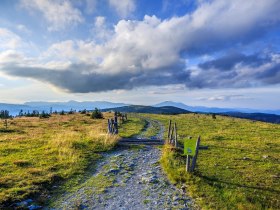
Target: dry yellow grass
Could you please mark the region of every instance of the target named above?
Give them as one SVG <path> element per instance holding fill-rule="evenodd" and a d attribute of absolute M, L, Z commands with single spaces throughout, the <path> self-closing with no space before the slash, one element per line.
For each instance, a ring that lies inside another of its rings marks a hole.
<path fill-rule="evenodd" d="M 0 203 L 11 202 L 22 199 L 34 193 L 40 192 L 55 181 L 68 178 L 78 174 L 82 174 L 90 162 L 94 161 L 100 157 L 99 152 L 108 150 L 113 148 L 119 137 L 107 135 L 107 118 L 113 116 L 105 112 L 105 119 L 92 119 L 88 116 L 82 114 L 62 115 L 54 115 L 49 119 L 29 118 L 24 117 L 14 119 L 9 121 L 9 127 L 6 131 L 4 127 L 0 127 Z"/>

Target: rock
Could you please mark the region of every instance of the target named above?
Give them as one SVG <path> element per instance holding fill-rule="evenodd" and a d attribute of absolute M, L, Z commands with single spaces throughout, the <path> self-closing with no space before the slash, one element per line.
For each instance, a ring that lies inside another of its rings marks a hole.
<path fill-rule="evenodd" d="M 32 199 L 28 199 L 26 200 L 25 200 L 21 202 L 16 203 L 15 205 L 19 207 L 26 207 L 31 203 L 34 201 Z"/>
<path fill-rule="evenodd" d="M 32 210 L 36 210 L 41 209 L 44 207 L 35 205 L 31 205 L 27 207 L 29 208 L 27 209 Z"/>
<path fill-rule="evenodd" d="M 251 158 L 247 157 L 243 157 L 243 160 L 249 160 Z"/>
<path fill-rule="evenodd" d="M 110 170 L 106 173 L 110 173 L 117 174 L 121 171 L 118 169 L 108 169 Z"/>
<path fill-rule="evenodd" d="M 158 182 L 158 178 L 154 175 L 149 177 L 143 176 L 141 177 L 141 181 L 144 183 L 157 183 Z"/>
<path fill-rule="evenodd" d="M 178 201 L 179 199 L 179 197 L 177 196 L 173 196 L 172 200 L 174 201 Z"/>
<path fill-rule="evenodd" d="M 261 156 L 265 159 L 266 159 L 270 156 L 266 155 Z"/>

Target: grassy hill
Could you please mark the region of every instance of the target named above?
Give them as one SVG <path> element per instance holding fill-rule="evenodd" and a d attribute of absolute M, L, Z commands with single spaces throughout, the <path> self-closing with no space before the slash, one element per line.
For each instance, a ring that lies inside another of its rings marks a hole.
<path fill-rule="evenodd" d="M 161 121 L 167 128 L 169 119 L 176 121 L 178 129 L 179 141 L 182 145 L 184 141 L 189 135 L 196 139 L 200 134 L 202 141 L 202 145 L 208 145 L 210 149 L 199 151 L 198 166 L 196 171 L 193 175 L 185 173 L 185 167 L 186 157 L 182 156 L 182 152 L 166 146 L 163 151 L 162 161 L 162 165 L 170 180 L 174 183 L 181 184 L 185 183 L 189 192 L 203 208 L 210 209 L 280 209 L 280 180 L 280 125 L 253 121 L 222 116 L 217 116 L 217 120 L 208 115 L 196 114 L 184 114 L 175 116 L 157 115 L 147 115 L 145 116 Z"/>
<path fill-rule="evenodd" d="M 143 113 L 160 114 L 179 114 L 190 113 L 189 111 L 179 108 L 170 106 L 158 107 L 147 106 L 137 105 L 132 105 L 130 106 L 125 106 L 114 108 L 107 109 L 103 109 L 103 111 L 116 111 L 120 112 L 137 113 Z"/>
<path fill-rule="evenodd" d="M 198 166 L 194 174 L 186 174 L 185 169 L 185 158 L 180 150 L 172 148 L 168 145 L 164 146 L 161 160 L 162 166 L 171 181 L 177 185 L 187 184 L 187 190 L 199 205 L 205 209 L 280 209 L 279 195 L 280 191 L 280 166 L 279 162 L 280 156 L 280 125 L 253 121 L 217 115 L 215 120 L 211 115 L 190 113 L 181 115 L 145 114 L 129 115 L 129 120 L 120 127 L 120 136 L 126 137 L 130 137 L 140 132 L 147 124 L 146 118 L 161 122 L 167 129 L 169 118 L 177 122 L 179 141 L 182 146 L 185 139 L 190 136 L 197 138 L 200 134 L 202 141 L 202 145 L 208 145 L 210 149 L 199 151 Z M 39 200 L 47 200 L 48 191 L 55 185 L 59 185 L 67 180 L 64 190 L 83 179 L 88 170 L 89 165 L 93 165 L 101 157 L 100 152 L 111 150 L 115 145 L 119 136 L 107 136 L 107 118 L 112 117 L 113 113 L 104 113 L 105 119 L 95 120 L 84 114 L 54 115 L 49 119 L 29 118 L 16 118 L 9 121 L 9 130 L 4 129 L 4 126 L 0 125 L 0 204 L 15 202 L 39 193 Z M 152 136 L 158 131 L 152 130 Z"/>
<path fill-rule="evenodd" d="M 225 115 L 233 117 L 240 118 L 248 119 L 260 121 L 274 123 L 280 124 L 280 115 L 273 114 L 257 113 L 250 113 L 232 112 L 225 112 L 227 113 L 222 113 L 222 115 Z"/>

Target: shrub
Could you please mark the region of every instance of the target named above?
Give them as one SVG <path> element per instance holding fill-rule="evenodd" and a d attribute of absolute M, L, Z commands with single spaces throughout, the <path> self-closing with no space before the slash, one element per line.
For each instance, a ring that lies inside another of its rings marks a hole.
<path fill-rule="evenodd" d="M 96 107 L 91 116 L 93 119 L 103 119 L 103 115 L 100 110 L 99 111 Z"/>

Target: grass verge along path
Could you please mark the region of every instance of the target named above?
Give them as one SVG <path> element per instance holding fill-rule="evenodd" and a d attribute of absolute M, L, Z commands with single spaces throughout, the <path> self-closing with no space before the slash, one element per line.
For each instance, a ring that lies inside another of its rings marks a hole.
<path fill-rule="evenodd" d="M 280 131 L 280 125 L 233 118 L 220 116 L 213 120 L 210 115 L 192 114 L 185 114 L 176 116 L 160 115 L 150 115 L 150 118 L 161 121 L 167 128 L 169 119 L 176 121 L 178 129 L 179 143 L 183 144 L 184 138 L 191 136 L 196 139 L 201 134 L 201 144 L 210 146 L 208 150 L 199 150 L 198 167 L 193 175 L 185 173 L 185 157 L 178 151 L 167 146 L 163 149 L 163 153 L 161 161 L 162 165 L 170 180 L 174 183 L 186 183 L 191 196 L 197 200 L 201 207 L 208 209 L 280 209 L 280 202 L 279 198 L 280 190 Z"/>
<path fill-rule="evenodd" d="M 101 119 L 95 120 L 86 115 L 77 113 L 69 115 L 54 115 L 48 119 L 30 118 L 23 117 L 9 120 L 9 129 L 7 130 L 0 126 L 0 206 L 6 204 L 19 201 L 35 194 L 41 194 L 40 200 L 43 202 L 47 199 L 48 191 L 54 183 L 74 177 L 76 177 L 75 181 L 77 182 L 81 179 L 89 164 L 92 163 L 101 157 L 100 152 L 107 151 L 113 148 L 119 137 L 107 135 L 107 120 L 112 114 L 105 113 L 105 119 Z"/>

